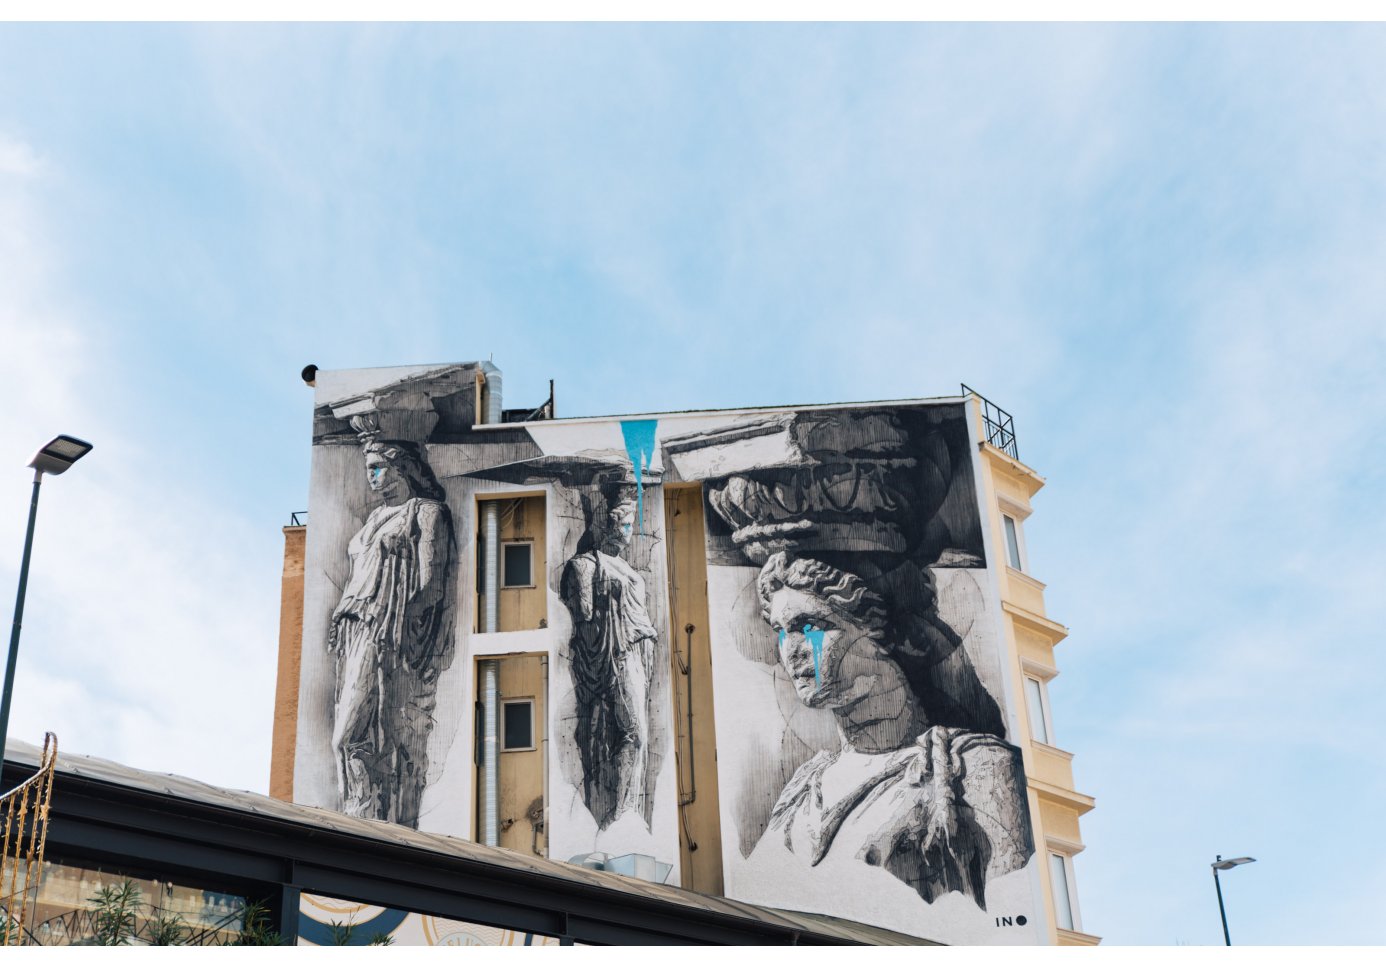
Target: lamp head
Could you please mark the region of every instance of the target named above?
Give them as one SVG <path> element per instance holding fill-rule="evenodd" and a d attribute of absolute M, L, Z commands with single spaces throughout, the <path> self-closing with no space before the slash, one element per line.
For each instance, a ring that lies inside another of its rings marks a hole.
<path fill-rule="evenodd" d="M 63 473 L 92 449 L 93 445 L 87 442 L 68 435 L 60 435 L 43 446 L 34 456 L 27 465 L 41 473 L 56 475 Z"/>
<path fill-rule="evenodd" d="M 1224 860 L 1218 854 L 1217 861 L 1210 866 L 1218 870 L 1229 870 L 1236 866 L 1255 862 L 1255 858 L 1249 857 L 1241 857 Z"/>

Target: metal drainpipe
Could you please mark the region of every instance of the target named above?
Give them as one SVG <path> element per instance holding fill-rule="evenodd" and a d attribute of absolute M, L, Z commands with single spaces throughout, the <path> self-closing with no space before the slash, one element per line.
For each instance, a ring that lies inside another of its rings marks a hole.
<path fill-rule="evenodd" d="M 498 631 L 498 608 L 499 534 L 499 501 L 490 500 L 483 503 L 483 517 L 485 552 L 483 571 L 484 603 L 484 631 L 489 633 Z"/>
<path fill-rule="evenodd" d="M 486 845 L 498 846 L 499 787 L 498 779 L 499 721 L 498 660 L 485 660 L 479 664 L 483 700 L 483 750 L 482 840 Z M 485 553 L 483 577 L 484 597 L 484 630 L 489 633 L 498 631 L 499 511 L 499 502 L 492 500 L 483 504 Z M 502 381 L 500 371 L 487 371 L 486 376 L 486 404 L 484 417 L 485 423 L 500 423 L 502 418 Z"/>
<path fill-rule="evenodd" d="M 482 842 L 493 847 L 498 845 L 499 788 L 498 783 L 498 727 L 499 707 L 498 684 L 498 660 L 490 659 L 479 663 L 482 691 L 483 713 L 482 760 L 483 768 L 482 825 Z M 498 594 L 499 502 L 492 500 L 483 504 L 485 553 L 483 577 L 484 597 L 484 632 L 498 632 Z"/>
<path fill-rule="evenodd" d="M 542 821 L 544 828 L 543 833 L 545 841 L 542 856 L 548 857 L 550 833 L 548 828 L 549 776 L 549 734 L 547 720 L 549 697 L 548 681 L 549 657 L 545 655 L 540 658 L 542 673 L 542 683 L 545 717 L 545 721 L 540 727 L 543 731 L 542 750 Z"/>
<path fill-rule="evenodd" d="M 498 775 L 498 661 L 486 660 L 479 663 L 483 698 L 483 787 L 482 810 L 482 843 L 491 846 L 498 846 L 498 816 L 499 798 Z"/>

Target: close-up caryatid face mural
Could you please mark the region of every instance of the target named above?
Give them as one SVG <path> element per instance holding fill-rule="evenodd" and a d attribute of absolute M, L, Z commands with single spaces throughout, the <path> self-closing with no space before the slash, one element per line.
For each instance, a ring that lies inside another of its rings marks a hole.
<path fill-rule="evenodd" d="M 747 777 L 730 813 L 743 832 L 741 856 L 728 852 L 730 885 L 746 885 L 751 901 L 794 893 L 823 904 L 856 866 L 884 871 L 928 904 L 948 895 L 966 898 L 984 917 L 991 882 L 1027 866 L 1033 854 L 1021 752 L 1009 742 L 1000 704 L 982 679 L 963 637 L 940 610 L 937 574 L 949 575 L 950 607 L 957 608 L 957 592 L 980 587 L 952 571 L 980 572 L 984 565 L 968 449 L 946 438 L 964 428 L 931 422 L 918 413 L 862 409 L 802 412 L 783 422 L 785 442 L 739 458 L 743 468 L 706 484 L 709 505 L 746 565 L 759 566 L 753 578 L 728 576 L 724 600 L 735 610 L 746 597 L 737 584 L 754 581 L 756 616 L 773 638 L 756 656 L 779 667 L 760 715 L 740 705 L 726 716 L 763 735 L 782 734 L 782 743 L 742 762 L 764 764 Z M 742 656 L 758 637 L 741 630 L 732 635 Z M 814 719 L 785 713 L 785 701 L 799 703 Z M 967 609 L 975 625 L 984 604 L 975 594 Z"/>
<path fill-rule="evenodd" d="M 989 733 L 935 724 L 902 660 L 907 645 L 895 640 L 884 601 L 856 576 L 811 558 L 794 559 L 779 551 L 764 566 L 759 581 L 763 612 L 780 641 L 780 659 L 802 703 L 834 713 L 842 742 L 840 753 L 820 753 L 800 767 L 776 801 L 769 830 L 783 832 L 784 846 L 818 864 L 840 837 L 867 865 L 882 866 L 930 900 L 947 891 L 966 892 L 984 909 L 987 877 L 1023 866 L 1031 854 L 1030 845 L 1007 833 L 1005 823 L 1024 815 L 1023 776 L 1018 750 Z M 824 787 L 842 792 L 825 799 Z"/>

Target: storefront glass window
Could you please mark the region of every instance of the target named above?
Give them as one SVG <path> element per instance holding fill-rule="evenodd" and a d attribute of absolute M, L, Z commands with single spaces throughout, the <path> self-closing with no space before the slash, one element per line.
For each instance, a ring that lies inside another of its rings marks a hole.
<path fill-rule="evenodd" d="M 119 874 L 45 862 L 34 914 L 26 927 L 27 943 L 58 946 L 75 945 L 220 945 L 240 939 L 246 900 L 237 895 L 206 891 L 165 881 L 129 878 Z"/>

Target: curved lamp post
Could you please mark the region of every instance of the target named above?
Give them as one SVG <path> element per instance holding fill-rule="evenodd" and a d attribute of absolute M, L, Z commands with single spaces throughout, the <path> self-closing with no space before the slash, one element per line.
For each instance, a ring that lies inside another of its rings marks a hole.
<path fill-rule="evenodd" d="M 92 449 L 92 444 L 67 435 L 60 435 L 49 442 L 37 452 L 27 465 L 35 470 L 31 502 L 19 579 L 19 583 L 3 687 L 3 698 L 0 702 L 0 759 L 3 759 L 7 733 L 27 582 L 36 518 L 41 480 L 44 474 L 60 475 Z"/>
<path fill-rule="evenodd" d="M 1240 857 L 1227 860 L 1223 860 L 1222 855 L 1217 855 L 1216 861 L 1211 865 L 1214 876 L 1225 941 L 1226 946 L 1231 945 L 1222 893 L 1220 888 L 1219 871 L 1225 871 L 1244 864 L 1255 862 L 1255 858 L 1247 857 Z"/>

